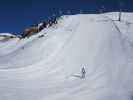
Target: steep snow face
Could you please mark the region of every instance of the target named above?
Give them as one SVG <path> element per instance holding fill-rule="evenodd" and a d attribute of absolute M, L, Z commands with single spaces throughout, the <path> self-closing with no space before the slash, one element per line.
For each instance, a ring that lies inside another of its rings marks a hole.
<path fill-rule="evenodd" d="M 0 93 L 0 100 L 58 100 L 73 100 L 73 98 L 77 100 L 131 100 L 132 96 L 133 86 L 132 87 L 133 81 L 132 75 L 133 69 L 133 64 L 132 60 L 133 58 L 132 49 L 133 51 L 132 42 L 132 38 L 128 39 L 128 33 L 133 32 L 131 31 L 126 34 L 122 31 L 121 27 L 125 27 L 126 24 L 120 24 L 124 22 L 117 22 L 113 21 L 111 17 L 116 15 L 116 13 L 110 13 L 112 14 L 90 15 L 83 15 L 63 16 L 59 21 L 57 25 L 43 30 L 38 34 L 26 39 L 22 40 L 13 40 L 8 42 L 0 43 Z M 86 74 L 84 79 L 80 79 L 81 73 L 81 68 L 85 67 Z M 44 37 L 38 37 L 44 33 Z M 132 25 L 129 29 L 133 29 Z"/>

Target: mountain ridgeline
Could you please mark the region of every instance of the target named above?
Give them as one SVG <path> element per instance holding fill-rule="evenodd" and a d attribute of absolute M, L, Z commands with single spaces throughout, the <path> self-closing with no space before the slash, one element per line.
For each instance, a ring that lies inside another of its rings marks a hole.
<path fill-rule="evenodd" d="M 31 37 L 31 36 L 36 34 L 43 30 L 45 28 L 52 27 L 52 26 L 57 24 L 58 23 L 58 19 L 60 18 L 56 17 L 52 17 L 51 19 L 44 21 L 39 22 L 41 23 L 34 24 L 25 29 L 24 30 L 24 31 L 20 33 L 22 35 L 18 35 L 6 34 L 2 35 L 4 34 L 0 34 L 0 40 L 3 41 L 7 41 L 13 38 L 17 38 L 22 39 Z"/>
<path fill-rule="evenodd" d="M 21 39 L 32 36 L 32 35 L 36 34 L 45 28 L 51 27 L 52 26 L 56 24 L 57 24 L 57 19 L 59 19 L 55 17 L 47 21 L 43 21 L 40 23 L 33 25 L 32 25 L 24 30 L 22 33 L 21 38 L 20 36 Z"/>

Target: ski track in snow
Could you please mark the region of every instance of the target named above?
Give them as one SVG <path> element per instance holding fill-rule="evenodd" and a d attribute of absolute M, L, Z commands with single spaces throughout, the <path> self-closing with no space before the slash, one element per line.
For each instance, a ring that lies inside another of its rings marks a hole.
<path fill-rule="evenodd" d="M 62 16 L 57 25 L 43 30 L 39 33 L 31 37 L 20 40 L 16 38 L 5 42 L 0 42 L 0 100 L 64 100 L 123 100 L 129 100 L 133 99 L 133 80 L 132 76 L 133 70 L 133 53 L 132 55 L 133 47 L 133 40 L 132 36 L 133 30 L 132 19 L 133 13 L 122 13 L 122 22 L 117 21 L 118 12 L 113 13 L 108 13 L 96 15 L 97 14 L 85 14 L 66 16 Z M 84 65 L 86 71 L 86 75 L 85 79 L 78 78 L 81 76 L 81 69 Z M 37 37 L 42 34 L 46 35 L 41 38 Z"/>

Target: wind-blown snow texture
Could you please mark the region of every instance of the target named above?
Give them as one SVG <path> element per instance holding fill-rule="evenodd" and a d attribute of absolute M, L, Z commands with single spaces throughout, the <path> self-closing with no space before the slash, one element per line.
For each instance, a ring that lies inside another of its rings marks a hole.
<path fill-rule="evenodd" d="M 133 14 L 129 13 L 124 13 L 121 22 L 115 21 L 119 18 L 117 13 L 107 13 L 98 15 L 92 14 L 80 15 L 64 16 L 59 20 L 59 24 L 53 27 L 47 28 L 43 30 L 39 33 L 29 38 L 25 38 L 24 40 L 20 40 L 17 38 L 4 42 L 0 42 L 0 100 L 74 100 L 72 99 L 79 100 L 129 100 L 133 99 L 133 76 L 133 24 L 133 19 L 132 21 Z M 85 79 L 81 79 L 73 76 L 77 75 L 81 75 L 80 70 L 85 65 L 86 75 Z M 42 34 L 46 35 L 41 38 L 37 37 Z"/>

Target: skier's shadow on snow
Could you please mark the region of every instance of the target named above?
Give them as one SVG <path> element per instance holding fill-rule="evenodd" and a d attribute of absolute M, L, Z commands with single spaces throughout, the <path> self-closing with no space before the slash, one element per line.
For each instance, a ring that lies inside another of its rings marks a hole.
<path fill-rule="evenodd" d="M 81 69 L 81 74 L 79 75 L 73 75 L 71 76 L 75 77 L 82 79 L 85 79 L 86 73 L 86 71 L 84 67 Z"/>
<path fill-rule="evenodd" d="M 83 77 L 79 75 L 72 75 L 72 77 L 77 77 L 75 78 L 83 79 Z"/>

